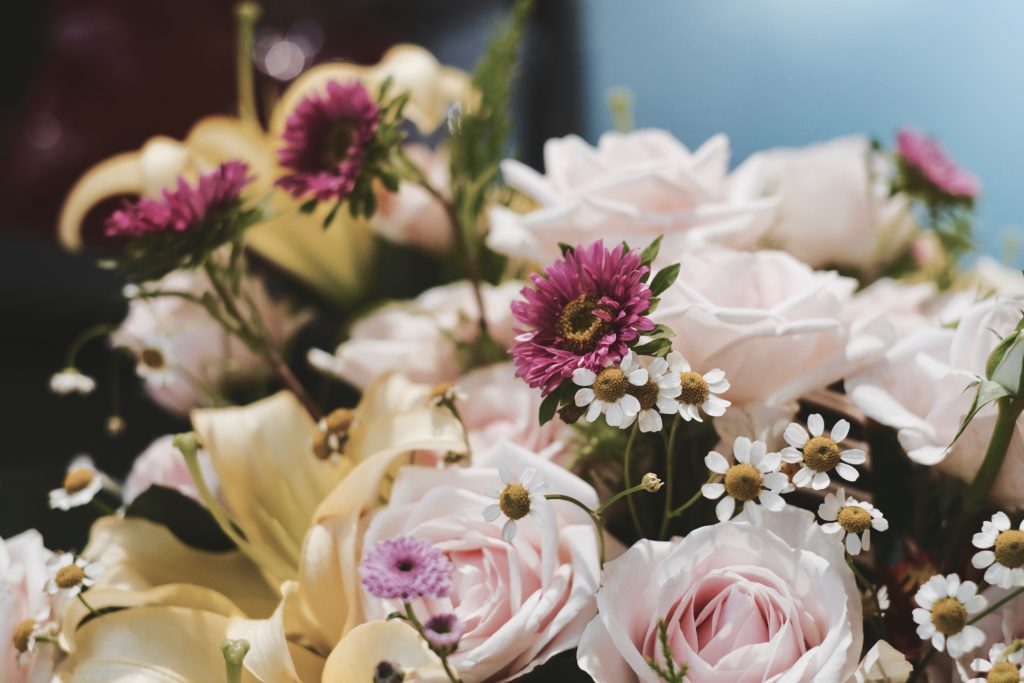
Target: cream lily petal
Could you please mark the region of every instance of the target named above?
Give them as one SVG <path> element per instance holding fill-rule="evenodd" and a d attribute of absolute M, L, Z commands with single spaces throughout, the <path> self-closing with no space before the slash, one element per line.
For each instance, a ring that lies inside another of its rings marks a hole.
<path fill-rule="evenodd" d="M 441 683 L 448 680 L 439 660 L 426 646 L 424 642 L 410 626 L 398 621 L 374 621 L 360 625 L 348 633 L 336 646 L 327 660 L 322 679 L 323 683 L 332 683 L 344 681 L 373 681 L 375 666 L 383 660 L 397 665 L 408 674 L 414 674 L 414 680 L 425 683 Z"/>
<path fill-rule="evenodd" d="M 229 626 L 227 637 L 233 639 L 245 638 L 250 644 L 251 648 L 244 661 L 246 669 L 262 681 L 288 683 L 314 683 L 321 680 L 322 671 L 325 663 L 323 658 L 287 640 L 284 624 L 284 604 L 281 604 L 269 620 L 233 621 Z M 296 590 L 295 583 L 286 583 L 282 588 L 285 598 Z"/>
<path fill-rule="evenodd" d="M 210 455 L 221 485 L 221 490 L 233 518 L 245 534 L 249 542 L 258 549 L 260 566 L 281 582 L 296 576 L 302 542 L 318 505 L 351 468 L 347 459 L 339 462 L 321 461 L 314 457 L 311 447 L 318 428 L 296 398 L 290 392 L 280 392 L 247 406 L 196 410 L 192 415 L 193 426 Z"/>

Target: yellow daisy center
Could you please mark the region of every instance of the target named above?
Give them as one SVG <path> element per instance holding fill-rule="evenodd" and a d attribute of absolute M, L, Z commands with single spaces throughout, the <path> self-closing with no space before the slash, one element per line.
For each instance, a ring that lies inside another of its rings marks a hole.
<path fill-rule="evenodd" d="M 13 632 L 12 641 L 14 648 L 19 652 L 26 652 L 29 646 L 32 634 L 38 624 L 33 619 L 27 619 L 18 623 Z"/>
<path fill-rule="evenodd" d="M 506 486 L 499 495 L 499 507 L 506 517 L 512 520 L 518 520 L 524 517 L 530 512 L 531 506 L 530 496 L 528 491 L 525 487 L 518 483 L 514 483 Z"/>
<path fill-rule="evenodd" d="M 1020 671 L 1017 666 L 1009 662 L 1000 662 L 993 665 L 992 669 L 988 673 L 985 679 L 988 683 L 1017 683 L 1020 678 Z"/>
<path fill-rule="evenodd" d="M 840 461 L 840 450 L 836 442 L 827 437 L 819 436 L 810 439 L 803 447 L 804 464 L 809 468 L 817 472 L 825 472 L 834 468 Z"/>
<path fill-rule="evenodd" d="M 679 402 L 684 404 L 700 406 L 707 400 L 710 392 L 710 388 L 708 383 L 703 376 L 696 372 L 690 371 L 680 373 L 681 387 L 681 393 L 678 398 Z"/>
<path fill-rule="evenodd" d="M 76 564 L 72 564 L 67 566 L 60 568 L 55 575 L 55 583 L 62 589 L 69 589 L 81 585 L 85 578 L 85 574 L 82 568 Z"/>
<path fill-rule="evenodd" d="M 593 387 L 596 398 L 607 403 L 612 403 L 620 399 L 627 394 L 631 386 L 624 372 L 618 368 L 614 367 L 610 367 L 604 369 L 599 372 L 595 380 Z"/>
<path fill-rule="evenodd" d="M 139 353 L 139 359 L 143 365 L 153 370 L 161 370 L 165 368 L 167 364 L 165 356 L 161 350 L 153 347 L 146 347 Z"/>
<path fill-rule="evenodd" d="M 659 386 L 654 382 L 649 379 L 646 384 L 638 387 L 631 385 L 627 388 L 628 393 L 634 396 L 640 404 L 642 410 L 647 410 L 655 407 L 659 394 Z"/>
<path fill-rule="evenodd" d="M 872 518 L 870 512 L 859 506 L 852 505 L 843 507 L 839 510 L 838 517 L 838 523 L 846 532 L 854 534 L 859 534 L 869 529 L 871 524 Z"/>
<path fill-rule="evenodd" d="M 934 603 L 931 611 L 932 623 L 939 632 L 948 637 L 956 634 L 962 631 L 966 624 L 968 615 L 965 606 L 958 599 L 951 597 L 943 597 Z"/>
<path fill-rule="evenodd" d="M 757 468 L 749 464 L 740 463 L 729 468 L 725 475 L 725 488 L 728 495 L 740 501 L 744 502 L 752 500 L 758 496 L 762 487 L 762 475 Z"/>
<path fill-rule="evenodd" d="M 67 493 L 72 494 L 82 491 L 91 484 L 95 476 L 95 472 L 87 468 L 76 468 L 69 471 L 66 475 L 63 484 L 63 488 Z"/>
<path fill-rule="evenodd" d="M 997 562 L 1006 567 L 1013 569 L 1021 567 L 1024 563 L 1024 531 L 1016 530 L 1007 530 L 998 535 L 995 542 L 995 553 Z"/>
<path fill-rule="evenodd" d="M 556 332 L 561 341 L 562 347 L 577 353 L 585 353 L 594 349 L 600 340 L 608 331 L 608 325 L 592 313 L 598 307 L 599 297 L 589 294 L 581 294 L 567 304 L 559 314 L 556 324 Z"/>

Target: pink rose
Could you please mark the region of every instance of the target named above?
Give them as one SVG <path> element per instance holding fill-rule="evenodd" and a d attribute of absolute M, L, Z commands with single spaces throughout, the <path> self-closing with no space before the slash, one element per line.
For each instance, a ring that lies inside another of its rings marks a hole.
<path fill-rule="evenodd" d="M 16 629 L 26 620 L 32 619 L 42 623 L 54 618 L 50 601 L 44 590 L 50 571 L 46 565 L 53 554 L 44 547 L 42 538 L 38 532 L 30 530 L 8 539 L 0 539 L 0 679 L 5 683 L 50 683 L 57 654 L 51 645 L 38 643 L 22 657 L 24 664 L 19 663 L 19 653 L 12 645 Z"/>
<path fill-rule="evenodd" d="M 599 683 L 656 682 L 660 680 L 644 659 L 650 658 L 665 666 L 658 639 L 658 620 L 664 620 L 674 662 L 688 666 L 687 680 L 703 683 L 756 683 L 841 682 L 849 679 L 858 666 L 863 639 L 861 598 L 840 544 L 822 532 L 807 511 L 788 508 L 776 513 L 765 513 L 761 527 L 742 520 L 703 527 L 670 542 L 641 540 L 618 559 L 606 565 L 606 577 L 597 598 L 598 615 L 587 628 L 578 650 L 579 665 Z"/>
<path fill-rule="evenodd" d="M 504 439 L 549 459 L 564 455 L 571 430 L 561 420 L 552 420 L 542 426 L 538 424 L 538 414 L 542 397 L 540 392 L 527 386 L 515 373 L 512 363 L 500 363 L 475 370 L 465 375 L 456 382 L 464 397 L 457 405 L 468 434 L 469 443 L 473 452 L 481 454 Z"/>
<path fill-rule="evenodd" d="M 382 190 L 377 193 L 378 208 L 372 219 L 371 224 L 375 232 L 393 242 L 411 245 L 432 253 L 444 253 L 451 243 L 453 229 L 443 205 L 423 188 L 413 182 L 402 182 L 397 192 L 393 193 Z M 417 165 L 433 186 L 447 193 L 449 180 L 447 151 L 433 150 L 424 145 L 410 144 L 403 148 L 409 159 Z"/>
<path fill-rule="evenodd" d="M 972 480 L 984 456 L 994 425 L 996 414 L 994 405 L 982 409 L 953 447 L 949 446 L 972 402 L 974 392 L 966 387 L 977 378 L 984 375 L 987 358 L 1001 337 L 1013 329 L 1020 319 L 1020 301 L 989 299 L 972 304 L 963 314 L 955 330 L 936 327 L 919 331 L 896 342 L 877 363 L 846 379 L 846 390 L 854 404 L 871 418 L 896 430 L 900 443 L 911 459 L 924 465 L 935 465 L 942 471 L 967 481 Z M 991 492 L 992 499 L 999 504 L 1016 509 L 1024 507 L 1024 433 L 1024 423 L 1019 422 L 1005 462 Z"/>
<path fill-rule="evenodd" d="M 389 504 L 372 514 L 362 541 L 365 549 L 381 540 L 401 535 L 426 539 L 448 555 L 455 567 L 452 590 L 448 598 L 427 600 L 420 606 L 423 615 L 453 611 L 467 627 L 452 662 L 465 682 L 504 681 L 543 663 L 556 653 L 576 647 L 585 626 L 594 615 L 594 595 L 601 579 L 594 526 L 587 515 L 571 504 L 546 501 L 540 513 L 521 519 L 512 542 L 503 541 L 501 520 L 486 522 L 481 512 L 496 501 L 483 492 L 489 487 L 503 487 L 498 466 L 508 467 L 516 477 L 528 468 L 535 468 L 534 484 L 547 480 L 550 491 L 570 495 L 595 508 L 599 501 L 589 484 L 560 467 L 506 441 L 475 457 L 474 467 L 441 469 L 405 466 L 397 474 Z M 397 608 L 395 602 L 379 600 L 364 592 L 362 599 L 366 620 L 382 619 Z"/>
<path fill-rule="evenodd" d="M 891 327 L 895 335 L 900 338 L 923 329 L 933 329 L 937 326 L 955 323 L 963 312 L 974 300 L 974 295 L 969 293 L 940 293 L 932 282 L 911 283 L 883 278 L 857 292 L 842 312 L 842 318 L 850 323 L 852 331 L 871 328 L 881 322 Z"/>
<path fill-rule="evenodd" d="M 165 435 L 155 440 L 136 459 L 126 479 L 123 489 L 124 504 L 128 505 L 153 485 L 157 485 L 173 489 L 202 503 L 199 494 L 183 455 L 173 444 L 174 435 Z M 199 462 L 205 482 L 216 495 L 217 488 L 217 476 L 208 452 L 201 449 L 198 454 Z"/>
<path fill-rule="evenodd" d="M 111 337 L 112 344 L 129 350 L 137 359 L 137 372 L 144 381 L 147 392 L 154 401 L 171 412 L 184 415 L 193 408 L 211 405 L 207 390 L 222 391 L 233 385 L 265 377 L 270 371 L 258 356 L 211 318 L 203 306 L 180 297 L 166 296 L 158 298 L 133 298 L 129 304 L 127 316 Z M 262 281 L 254 278 L 243 284 L 273 339 L 280 344 L 285 343 L 306 318 L 291 314 L 287 307 L 271 298 Z M 208 280 L 200 271 L 172 271 L 157 283 L 147 283 L 147 288 L 181 292 L 200 297 L 210 290 Z"/>
<path fill-rule="evenodd" d="M 507 184 L 536 202 L 540 208 L 527 214 L 518 214 L 503 208 L 492 209 L 488 245 L 496 251 L 533 262 L 551 262 L 560 256 L 559 243 L 586 244 L 602 237 L 608 244 L 624 240 L 635 246 L 643 245 L 664 234 L 663 254 L 671 255 L 694 241 L 725 241 L 734 246 L 753 246 L 770 218 L 774 200 L 760 197 L 736 199 L 727 181 L 729 145 L 725 135 L 714 136 L 693 153 L 666 131 L 651 129 L 626 133 L 610 132 L 602 135 L 596 148 L 574 135 L 545 142 L 545 174 L 541 174 L 514 160 L 502 162 L 502 173 Z"/>
<path fill-rule="evenodd" d="M 426 290 L 413 300 L 391 304 L 377 309 L 359 320 L 352 326 L 350 338 L 337 347 L 333 354 L 317 349 L 310 350 L 308 361 L 317 369 L 346 381 L 363 390 L 376 377 L 388 371 L 399 372 L 411 380 L 428 384 L 454 380 L 461 374 L 458 343 L 469 343 L 477 333 L 477 310 L 471 287 L 466 280 Z M 514 335 L 510 306 L 522 287 L 522 282 L 509 281 L 499 285 L 483 285 L 483 294 L 490 334 L 503 349 L 511 345 Z"/>
<path fill-rule="evenodd" d="M 752 155 L 734 171 L 731 180 L 735 196 L 749 200 L 765 197 L 777 198 L 778 207 L 765 239 L 772 246 L 789 252 L 815 268 L 845 266 L 869 270 L 895 256 L 916 233 L 916 225 L 910 213 L 907 199 L 902 195 L 891 196 L 886 168 L 878 168 L 882 158 L 872 155 L 869 139 L 861 137 L 845 137 L 805 147 L 771 149 Z"/>
<path fill-rule="evenodd" d="M 976 198 L 981 192 L 980 181 L 973 174 L 959 166 L 949 157 L 938 142 L 913 129 L 903 128 L 897 134 L 897 146 L 899 153 L 908 164 L 919 171 L 935 186 L 951 196 Z"/>

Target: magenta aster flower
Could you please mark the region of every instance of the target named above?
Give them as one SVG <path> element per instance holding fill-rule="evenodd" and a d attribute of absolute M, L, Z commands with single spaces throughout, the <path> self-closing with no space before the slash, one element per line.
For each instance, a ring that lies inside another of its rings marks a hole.
<path fill-rule="evenodd" d="M 908 164 L 922 173 L 927 180 L 946 193 L 955 197 L 977 197 L 980 193 L 980 181 L 973 174 L 959 166 L 948 156 L 939 143 L 912 129 L 904 128 L 897 133 L 897 145 L 899 153 Z"/>
<path fill-rule="evenodd" d="M 377 598 L 410 600 L 417 598 L 446 596 L 450 592 L 452 566 L 447 557 L 425 540 L 407 536 L 399 536 L 379 542 L 364 554 L 359 570 L 366 590 Z"/>
<path fill-rule="evenodd" d="M 165 189 L 160 199 L 143 198 L 133 202 L 127 202 L 122 209 L 114 212 L 106 221 L 106 236 L 111 237 L 137 237 L 145 235 L 186 232 L 203 224 L 210 215 L 226 208 L 239 198 L 243 189 L 252 179 L 247 165 L 239 161 L 229 161 L 219 165 L 215 170 L 201 175 L 196 186 L 189 185 L 183 178 L 178 177 L 176 189 Z"/>
<path fill-rule="evenodd" d="M 510 350 L 515 360 L 516 373 L 532 387 L 541 388 L 545 395 L 553 391 L 578 368 L 596 369 L 620 360 L 641 333 L 653 329 L 654 325 L 644 314 L 650 307 L 651 291 L 641 280 L 648 271 L 638 251 L 628 251 L 621 245 L 610 251 L 599 240 L 588 247 L 579 246 L 540 274 L 530 275 L 533 286 L 520 291 L 525 301 L 512 302 L 512 314 L 526 327 Z"/>
<path fill-rule="evenodd" d="M 454 613 L 446 613 L 433 616 L 423 624 L 423 634 L 431 649 L 449 654 L 455 651 L 463 634 L 465 626 Z"/>
<path fill-rule="evenodd" d="M 278 158 L 281 165 L 295 172 L 278 179 L 277 184 L 297 198 L 311 196 L 319 201 L 343 199 L 353 192 L 363 168 L 364 156 L 378 128 L 380 117 L 380 108 L 363 85 L 356 80 L 343 85 L 330 80 L 324 94 L 314 94 L 302 100 L 288 118 L 282 136 L 286 146 L 278 151 Z"/>

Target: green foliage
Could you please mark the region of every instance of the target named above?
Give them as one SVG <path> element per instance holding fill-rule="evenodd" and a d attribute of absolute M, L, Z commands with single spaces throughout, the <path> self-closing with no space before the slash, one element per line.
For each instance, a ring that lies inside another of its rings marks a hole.
<path fill-rule="evenodd" d="M 234 548 L 234 544 L 222 531 L 207 509 L 192 499 L 171 488 L 154 485 L 137 497 L 127 509 L 125 516 L 143 518 L 164 525 L 182 542 L 195 548 L 210 551 L 224 551 Z"/>
<path fill-rule="evenodd" d="M 678 276 L 681 268 L 680 264 L 676 263 L 666 267 L 658 271 L 651 282 L 650 287 L 653 296 L 657 297 L 665 291 L 674 283 Z"/>
<path fill-rule="evenodd" d="M 662 657 L 665 662 L 665 666 L 661 666 L 652 656 L 646 659 L 647 664 L 656 674 L 661 679 L 669 683 L 682 683 L 686 675 L 687 667 L 684 663 L 677 666 L 674 660 L 668 640 L 666 624 L 663 619 L 659 619 L 658 626 L 658 637 L 662 653 Z"/>

